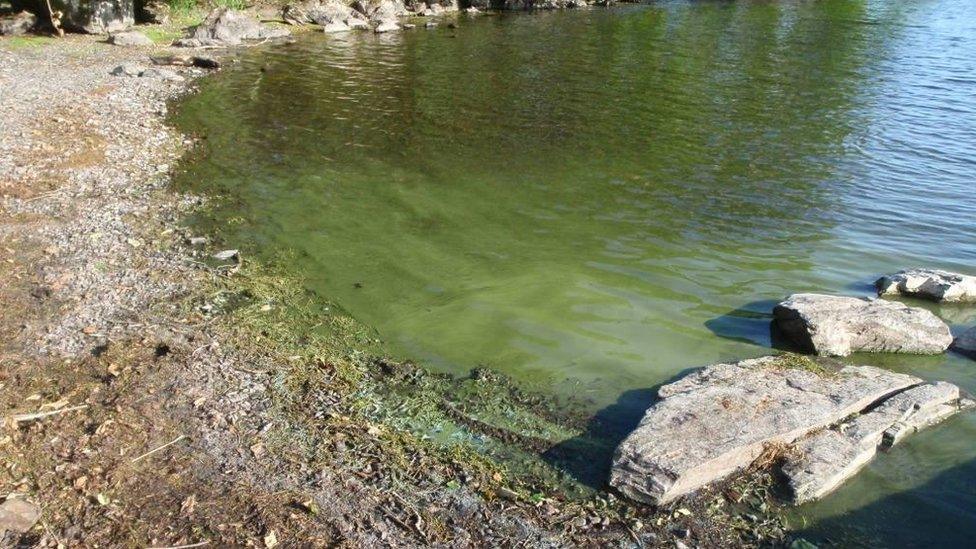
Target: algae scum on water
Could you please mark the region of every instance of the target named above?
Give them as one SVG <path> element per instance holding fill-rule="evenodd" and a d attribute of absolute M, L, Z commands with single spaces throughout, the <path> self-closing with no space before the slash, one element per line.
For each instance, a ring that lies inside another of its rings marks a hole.
<path fill-rule="evenodd" d="M 976 123 L 971 59 L 976 58 L 973 4 L 957 0 L 928 3 L 829 0 L 815 3 L 666 3 L 610 9 L 460 19 L 458 27 L 384 35 L 302 36 L 293 44 L 251 50 L 180 106 L 180 126 L 206 138 L 201 155 L 186 164 L 179 185 L 223 198 L 195 222 L 218 232 L 227 243 L 304 281 L 307 290 L 362 324 L 364 341 L 437 372 L 464 376 L 477 367 L 541 389 L 556 402 L 572 402 L 610 432 L 624 432 L 649 402 L 650 389 L 705 363 L 769 354 L 771 304 L 796 290 L 866 295 L 875 276 L 916 264 L 966 272 L 976 263 L 976 198 L 971 191 Z M 943 537 L 972 535 L 973 491 L 951 488 L 976 483 L 976 421 L 965 415 L 907 442 L 903 450 L 877 460 L 851 484 L 820 503 L 798 510 L 814 536 L 833 531 L 876 543 L 923 539 L 937 528 Z M 529 455 L 541 440 L 587 441 L 585 420 L 549 422 L 541 412 L 528 420 L 466 393 L 462 384 L 436 414 L 498 436 L 504 428 Z M 852 359 L 976 390 L 976 368 L 958 356 L 932 358 L 856 356 Z M 421 424 L 429 409 L 387 410 L 392 418 L 437 440 L 456 431 Z M 958 329 L 976 318 L 972 309 L 943 306 L 938 312 Z M 599 465 L 580 477 L 598 484 Z"/>

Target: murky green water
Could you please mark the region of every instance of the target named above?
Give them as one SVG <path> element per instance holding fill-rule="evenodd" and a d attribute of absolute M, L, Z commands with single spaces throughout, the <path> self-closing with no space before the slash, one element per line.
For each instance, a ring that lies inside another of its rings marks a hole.
<path fill-rule="evenodd" d="M 187 166 L 182 184 L 229 197 L 211 220 L 229 242 L 255 256 L 270 257 L 282 249 L 299 252 L 292 268 L 308 277 L 309 285 L 369 324 L 400 353 L 455 373 L 483 364 L 592 399 L 595 410 L 698 365 L 768 353 L 771 303 L 797 290 L 865 294 L 877 274 L 919 264 L 976 273 L 976 4 L 970 0 L 666 3 L 610 9 L 461 19 L 459 27 L 387 35 L 303 36 L 293 45 L 253 50 L 184 104 L 179 117 L 186 128 L 207 135 L 207 156 Z M 815 539 L 858 537 L 878 545 L 951 545 L 976 536 L 976 420 L 969 414 L 930 431 L 881 459 L 835 496 L 800 510 Z M 976 392 L 976 362 L 949 357 L 855 357 L 930 378 L 952 380 Z M 957 330 L 976 319 L 975 309 L 944 307 L 937 309 Z"/>

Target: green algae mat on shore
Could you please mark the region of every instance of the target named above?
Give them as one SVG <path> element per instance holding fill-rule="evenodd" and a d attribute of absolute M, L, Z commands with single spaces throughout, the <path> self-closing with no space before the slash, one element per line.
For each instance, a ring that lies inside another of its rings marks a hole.
<path fill-rule="evenodd" d="M 581 406 L 610 429 L 624 430 L 649 402 L 649 389 L 706 363 L 768 354 L 771 305 L 791 292 L 806 291 L 866 295 L 878 274 L 920 265 L 972 273 L 976 265 L 976 99 L 976 4 L 964 0 L 666 3 L 608 9 L 461 18 L 458 27 L 387 34 L 302 35 L 292 44 L 252 49 L 179 106 L 180 127 L 205 138 L 203 147 L 184 164 L 179 187 L 222 197 L 194 222 L 218 233 L 225 242 L 304 281 L 306 288 L 370 328 L 384 351 L 454 376 L 483 367 Z M 976 418 L 969 413 L 920 435 L 872 464 L 845 487 L 821 502 L 799 508 L 791 524 L 814 541 L 847 540 L 882 545 L 960 543 L 976 535 Z M 976 393 L 976 363 L 951 354 L 937 357 L 855 356 L 849 360 L 949 381 Z M 957 330 L 976 322 L 976 308 L 929 306 Z M 574 437 L 542 419 L 518 426 L 541 438 Z M 487 403 L 477 413 L 488 424 L 513 421 Z"/>

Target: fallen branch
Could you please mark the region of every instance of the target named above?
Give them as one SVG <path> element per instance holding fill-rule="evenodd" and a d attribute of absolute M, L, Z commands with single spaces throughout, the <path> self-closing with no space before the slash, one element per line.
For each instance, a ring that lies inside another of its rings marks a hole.
<path fill-rule="evenodd" d="M 40 412 L 14 415 L 11 419 L 17 423 L 31 421 L 68 412 L 80 410 L 88 408 L 87 404 L 44 412 Z"/>
<path fill-rule="evenodd" d="M 185 435 L 181 435 L 173 440 L 165 444 L 147 452 L 133 459 L 130 463 L 135 463 L 178 442 L 182 440 L 187 437 Z"/>

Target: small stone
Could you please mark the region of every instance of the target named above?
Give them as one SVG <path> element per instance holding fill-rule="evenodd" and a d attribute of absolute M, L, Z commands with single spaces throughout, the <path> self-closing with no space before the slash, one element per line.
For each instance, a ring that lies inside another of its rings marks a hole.
<path fill-rule="evenodd" d="M 239 251 L 236 249 L 228 249 L 216 253 L 212 255 L 213 258 L 222 261 L 226 261 L 239 258 Z"/>
<path fill-rule="evenodd" d="M 40 518 L 41 514 L 41 510 L 38 506 L 23 499 L 13 499 L 8 497 L 0 507 L 0 532 L 6 531 L 21 534 L 30 530 L 37 522 Z"/>
<path fill-rule="evenodd" d="M 115 33 L 109 36 L 108 41 L 111 44 L 119 46 L 149 46 L 153 45 L 153 41 L 149 37 L 142 33 L 137 31 L 126 31 Z"/>
<path fill-rule="evenodd" d="M 182 82 L 185 78 L 176 72 L 170 69 L 160 68 L 149 68 L 142 71 L 138 76 L 145 78 L 157 78 L 166 81 Z"/>
<path fill-rule="evenodd" d="M 204 246 L 207 242 L 207 237 L 190 237 L 187 242 L 192 246 Z"/>
<path fill-rule="evenodd" d="M 110 72 L 113 76 L 136 77 L 140 75 L 145 70 L 144 67 L 131 63 L 125 63 L 118 66 Z"/>

